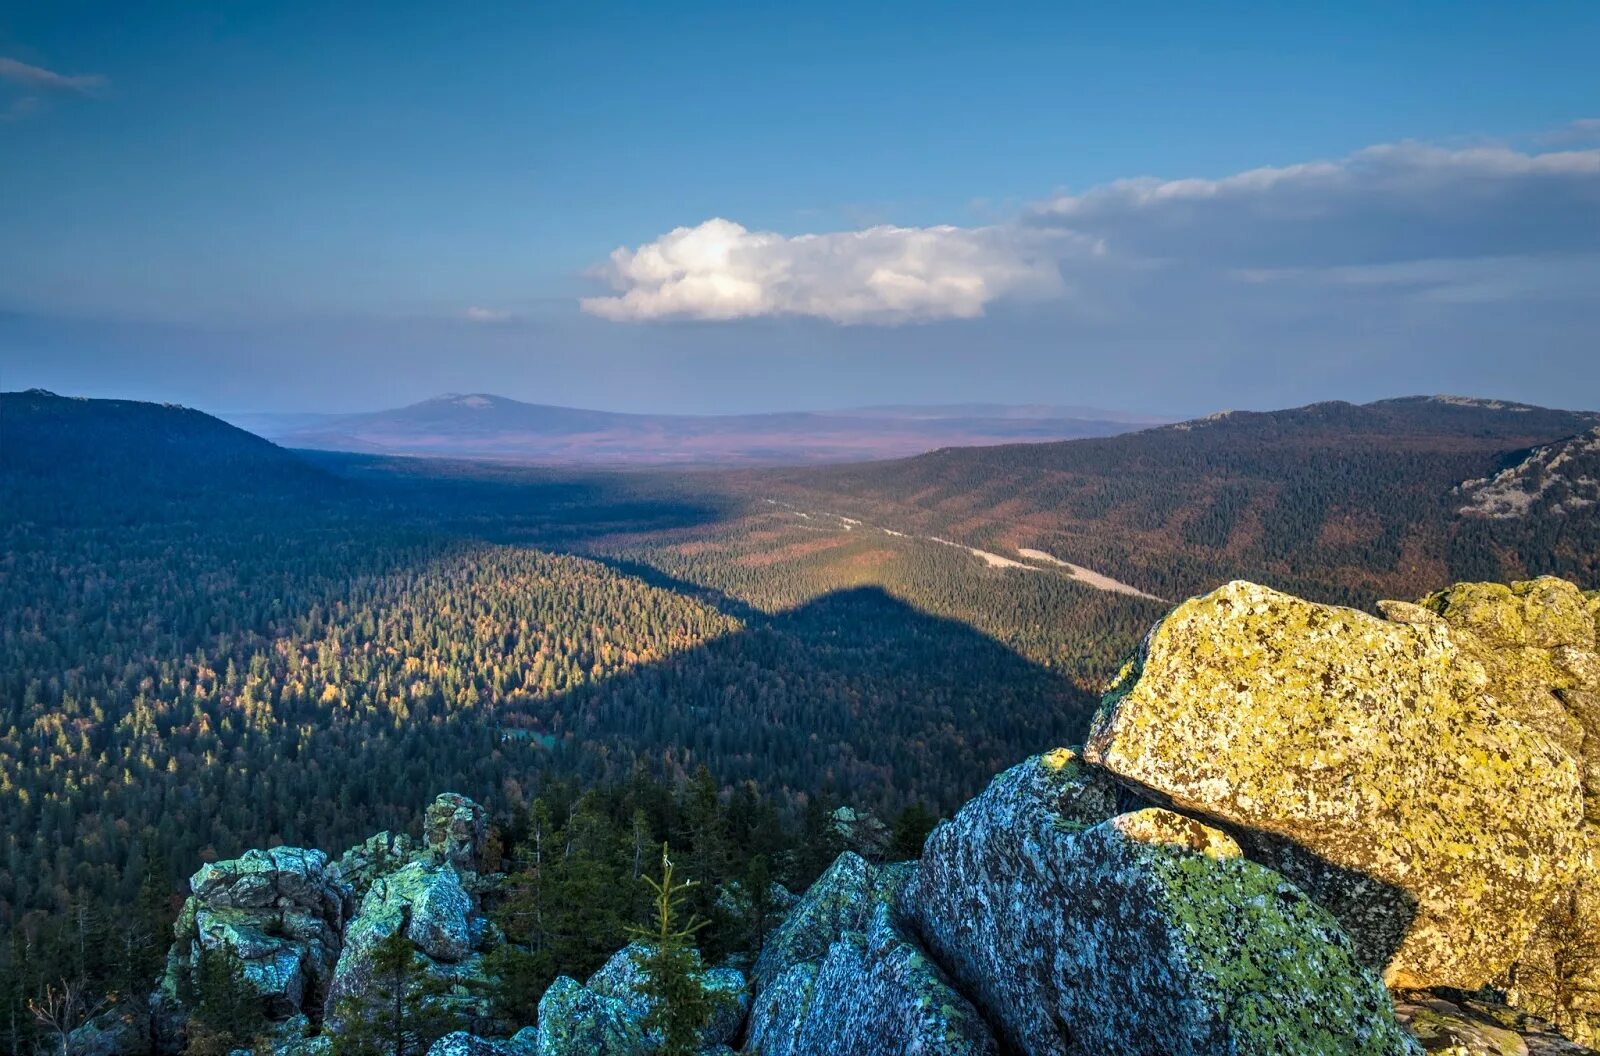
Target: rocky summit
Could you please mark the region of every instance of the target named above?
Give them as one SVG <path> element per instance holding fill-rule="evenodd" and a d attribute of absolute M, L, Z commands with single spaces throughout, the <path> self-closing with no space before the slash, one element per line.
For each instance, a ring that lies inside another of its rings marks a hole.
<path fill-rule="evenodd" d="M 1369 615 L 1237 581 L 1178 605 L 1154 627 L 1105 695 L 1083 748 L 1056 748 L 1010 767 L 928 837 L 917 860 L 882 864 L 883 831 L 852 809 L 828 818 L 846 849 L 803 895 L 768 898 L 778 909 L 760 944 L 687 972 L 712 1009 L 691 1046 L 699 1056 L 1100 1056 L 1111 1053 L 1259 1056 L 1575 1056 L 1600 1033 L 1600 895 L 1594 882 L 1600 811 L 1600 596 L 1547 577 L 1508 585 L 1467 583 Z M 653 946 L 626 945 L 586 980 L 559 976 L 538 995 L 536 1024 L 496 1022 L 481 1001 L 508 942 L 488 918 L 500 886 L 483 808 L 449 793 L 426 808 L 419 839 L 383 832 L 332 860 L 320 851 L 280 847 L 206 865 L 193 875 L 162 984 L 147 1008 L 124 1002 L 73 1033 L 67 1051 L 83 1056 L 177 1053 L 207 956 L 227 950 L 275 1056 L 328 1056 L 345 1033 L 399 1005 L 431 1009 L 473 1029 L 435 1032 L 427 1056 L 657 1056 L 667 1046 L 644 967 Z M 389 989 L 397 949 L 406 992 Z"/>

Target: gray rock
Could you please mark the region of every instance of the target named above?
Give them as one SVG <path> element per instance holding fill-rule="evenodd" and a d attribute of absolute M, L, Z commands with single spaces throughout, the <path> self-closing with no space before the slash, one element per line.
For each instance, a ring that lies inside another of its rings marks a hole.
<path fill-rule="evenodd" d="M 651 1056 L 657 1046 L 646 1035 L 639 1018 L 624 1001 L 598 994 L 568 977 L 557 977 L 539 1002 L 538 1056 Z"/>
<path fill-rule="evenodd" d="M 147 1008 L 142 1007 L 142 1003 L 124 1002 L 96 1016 L 71 1032 L 67 1040 L 67 1056 L 145 1056 L 152 1051 L 152 1040 L 150 1016 Z"/>
<path fill-rule="evenodd" d="M 840 846 L 861 856 L 871 862 L 882 862 L 892 841 L 892 835 L 887 825 L 873 813 L 845 805 L 836 809 L 830 817 L 830 827 Z"/>
<path fill-rule="evenodd" d="M 482 1038 L 464 1031 L 459 1031 L 447 1035 L 437 1040 L 427 1051 L 427 1056 L 520 1056 L 520 1051 L 505 1043 Z"/>
<path fill-rule="evenodd" d="M 867 934 L 847 930 L 830 946 L 820 963 L 806 962 L 791 966 L 756 998 L 745 1052 L 762 1056 L 809 1056 L 824 1053 L 834 1056 L 991 1056 L 999 1051 L 994 1038 L 973 1005 L 955 991 L 938 967 L 894 924 L 892 907 L 886 902 L 877 902 Z"/>
<path fill-rule="evenodd" d="M 436 864 L 449 863 L 464 871 L 478 872 L 484 868 L 483 856 L 488 832 L 486 814 L 481 806 L 465 796 L 449 792 L 439 795 L 426 809 L 424 821 L 424 849 Z"/>
<path fill-rule="evenodd" d="M 385 830 L 348 849 L 335 863 L 340 878 L 350 886 L 357 902 L 364 896 L 374 880 L 401 867 L 413 858 L 417 850 L 415 843 L 406 833 L 392 833 Z"/>
<path fill-rule="evenodd" d="M 759 994 L 789 968 L 799 963 L 820 961 L 844 930 L 866 931 L 877 901 L 893 897 L 912 873 L 908 865 L 875 867 L 853 852 L 845 851 L 793 906 L 783 922 L 768 935 L 752 972 L 753 986 Z"/>
<path fill-rule="evenodd" d="M 1061 750 L 1012 768 L 929 837 L 908 902 L 927 947 L 1015 1050 L 1033 1056 L 1098 1056 L 1103 1053 L 1162 1053 L 1166 1056 L 1341 1056 L 1404 1056 L 1415 1047 L 1394 1020 L 1389 997 L 1375 974 L 1358 962 L 1351 941 L 1332 916 L 1277 873 L 1244 858 L 1233 839 L 1194 820 L 1153 807 L 1105 819 L 1116 799 L 1105 778 L 1084 766 L 1073 751 Z"/>
<path fill-rule="evenodd" d="M 656 1003 L 647 996 L 641 962 L 653 948 L 636 942 L 614 954 L 587 982 L 587 988 L 598 995 L 618 1001 L 641 1021 L 653 1011 Z M 716 1007 L 712 1019 L 701 1032 L 701 1046 L 709 1047 L 732 1040 L 743 1023 L 749 1008 L 749 995 L 744 974 L 731 966 L 708 969 L 700 968 L 697 976 L 702 986 L 714 996 Z M 660 1040 L 652 1038 L 654 1045 Z"/>

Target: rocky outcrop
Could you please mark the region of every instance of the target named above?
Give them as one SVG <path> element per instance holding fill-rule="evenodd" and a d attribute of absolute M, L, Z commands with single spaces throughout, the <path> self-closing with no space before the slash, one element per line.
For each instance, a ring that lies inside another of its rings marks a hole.
<path fill-rule="evenodd" d="M 707 1049 L 732 1040 L 743 1023 L 749 1008 L 749 992 L 744 974 L 733 967 L 700 968 L 696 976 L 702 987 L 712 995 L 715 1006 L 711 1020 L 701 1031 L 701 1047 Z M 649 1016 L 657 1003 L 646 994 L 646 979 L 642 964 L 653 948 L 636 942 L 619 951 L 588 979 L 587 988 L 596 994 L 622 1002 L 629 1012 L 641 1020 Z"/>
<path fill-rule="evenodd" d="M 148 1056 L 152 1049 L 151 1025 L 148 1007 L 141 1007 L 142 1002 L 124 1002 L 94 1017 L 71 1032 L 66 1044 L 67 1056 Z"/>
<path fill-rule="evenodd" d="M 552 983 L 539 1002 L 538 1056 L 579 1056 L 584 1053 L 599 1056 L 651 1056 L 655 1047 L 648 1039 L 640 1018 L 623 1000 L 598 994 L 564 975 Z"/>
<path fill-rule="evenodd" d="M 879 901 L 865 932 L 844 931 L 830 944 L 820 962 L 805 961 L 788 967 L 760 994 L 752 1014 L 746 1052 L 763 1056 L 914 1056 L 990 1056 L 998 1051 L 994 1038 L 978 1012 L 951 985 L 938 966 L 897 926 L 892 905 Z"/>
<path fill-rule="evenodd" d="M 452 863 L 434 864 L 427 859 L 416 861 L 374 881 L 346 932 L 344 946 L 335 968 L 326 1006 L 326 1023 L 336 1032 L 349 1017 L 361 1014 L 362 1003 L 372 991 L 374 956 L 382 940 L 401 932 L 419 955 L 418 982 L 431 984 L 441 992 L 432 999 L 457 1012 L 483 1014 L 481 988 L 487 979 L 481 963 L 481 950 L 494 942 L 492 933 Z"/>
<path fill-rule="evenodd" d="M 481 806 L 467 797 L 454 793 L 445 793 L 438 796 L 425 810 L 423 850 L 435 864 L 450 864 L 463 872 L 482 872 L 486 864 L 483 857 L 486 845 L 488 828 L 486 814 Z"/>
<path fill-rule="evenodd" d="M 307 1007 L 318 1008 L 331 980 L 342 948 L 343 929 L 350 906 L 350 893 L 322 851 L 283 847 L 267 850 L 253 850 L 236 859 L 204 865 L 190 880 L 191 893 L 174 925 L 175 941 L 155 1004 L 164 1019 L 179 1014 L 195 989 L 203 957 L 224 951 L 237 958 L 244 981 L 260 996 L 263 1012 L 272 1020 L 287 1020 Z"/>
<path fill-rule="evenodd" d="M 838 846 L 857 854 L 871 862 L 882 862 L 887 854 L 893 838 L 888 826 L 872 812 L 845 805 L 836 809 L 829 817 L 829 828 Z"/>
<path fill-rule="evenodd" d="M 1333 917 L 1281 876 L 1245 858 L 1232 838 L 1193 819 L 1153 807 L 1116 815 L 1117 792 L 1073 753 L 1060 750 L 1010 770 L 929 837 L 908 902 L 929 950 L 1016 1050 L 1034 1056 L 1087 1056 L 1108 1052 L 1158 1052 L 1174 1056 L 1210 1054 L 1402 1054 L 1411 1051 L 1378 978 L 1358 962 L 1350 941 Z"/>
<path fill-rule="evenodd" d="M 1426 1053 L 1445 1053 L 1449 1056 L 1587 1056 L 1593 1051 L 1559 1034 L 1549 1024 L 1510 1008 L 1476 1000 L 1443 997 L 1437 994 L 1424 992 L 1400 997 L 1395 1005 L 1396 1017 L 1420 1042 Z"/>
<path fill-rule="evenodd" d="M 1568 737 L 1549 716 L 1537 717 L 1499 671 L 1442 619 L 1384 620 L 1345 608 L 1315 604 L 1248 583 L 1233 583 L 1176 607 L 1151 633 L 1107 694 L 1086 746 L 1085 757 L 1143 793 L 1179 809 L 1230 826 L 1258 854 L 1339 914 L 1366 962 L 1382 966 L 1391 985 L 1480 987 L 1511 964 L 1554 899 L 1579 871 L 1583 796 Z"/>
<path fill-rule="evenodd" d="M 403 866 L 415 857 L 416 847 L 411 837 L 404 833 L 395 834 L 386 830 L 375 835 L 347 850 L 335 864 L 341 879 L 351 887 L 353 896 L 358 903 L 376 879 Z"/>
<path fill-rule="evenodd" d="M 821 961 L 834 941 L 847 931 L 866 932 L 877 902 L 890 898 L 910 877 L 909 865 L 873 866 L 854 852 L 844 851 L 791 909 L 781 924 L 769 934 L 754 965 L 752 982 L 757 993 L 765 989 L 794 964 Z"/>

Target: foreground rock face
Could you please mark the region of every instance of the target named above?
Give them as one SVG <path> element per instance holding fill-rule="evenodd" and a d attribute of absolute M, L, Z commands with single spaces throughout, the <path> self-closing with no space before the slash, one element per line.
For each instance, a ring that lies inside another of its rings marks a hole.
<path fill-rule="evenodd" d="M 490 931 L 452 864 L 435 865 L 420 859 L 374 881 L 363 900 L 359 913 L 351 920 L 328 994 L 325 1022 L 337 1033 L 349 1017 L 362 1014 L 360 1004 L 372 994 L 373 957 L 381 941 L 401 931 L 422 958 L 423 975 L 432 983 L 443 985 L 438 1001 L 461 1012 L 476 1011 L 481 998 L 474 993 L 486 979 L 481 964 L 481 949 L 492 941 Z"/>
<path fill-rule="evenodd" d="M 904 895 L 914 873 L 908 864 L 874 867 L 852 852 L 845 852 L 800 900 L 765 945 L 755 971 L 757 995 L 751 1011 L 746 1052 L 766 1056 L 805 1056 L 824 1053 L 842 1056 L 911 1056 L 986 1056 L 998 1050 L 986 1023 L 902 926 Z"/>
<path fill-rule="evenodd" d="M 1554 898 L 1580 869 L 1583 801 L 1577 765 L 1549 728 L 1493 693 L 1503 683 L 1443 621 L 1390 622 L 1348 609 L 1311 603 L 1251 584 L 1233 583 L 1177 607 L 1154 630 L 1106 696 L 1086 747 L 1086 758 L 1161 801 L 1260 835 L 1263 856 L 1339 914 L 1368 963 L 1381 964 L 1392 985 L 1478 988 L 1512 963 Z"/>
<path fill-rule="evenodd" d="M 1115 1052 L 1158 1052 L 1173 1056 L 1211 1054 L 1403 1054 L 1412 1047 L 1393 1019 L 1388 997 L 1376 976 L 1359 964 L 1349 940 L 1333 917 L 1276 873 L 1244 858 L 1233 839 L 1190 818 L 1153 808 L 1105 818 L 1115 807 L 1115 792 L 1070 751 L 1030 760 L 1005 774 L 930 836 L 908 899 L 928 947 L 1019 1053 L 1076 1056 Z"/>
<path fill-rule="evenodd" d="M 282 847 L 270 850 L 252 850 L 237 859 L 206 864 L 190 878 L 191 894 L 174 926 L 175 939 L 157 1002 L 170 1008 L 182 1004 L 180 995 L 191 993 L 204 956 L 225 950 L 238 958 L 245 980 L 260 997 L 267 1017 L 283 1020 L 319 1003 L 328 986 L 342 947 L 342 932 L 350 905 L 349 891 L 321 851 Z"/>

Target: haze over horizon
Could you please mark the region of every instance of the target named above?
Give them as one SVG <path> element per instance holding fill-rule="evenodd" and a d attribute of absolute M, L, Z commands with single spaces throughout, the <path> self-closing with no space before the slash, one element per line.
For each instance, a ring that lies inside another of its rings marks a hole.
<path fill-rule="evenodd" d="M 447 392 L 488 392 L 530 402 L 628 412 L 731 413 L 939 403 L 1071 404 L 1165 417 L 1445 392 L 1578 409 L 1600 407 L 1600 105 L 1592 72 L 1600 9 L 1581 3 L 1239 6 L 1213 12 L 1165 7 L 818 5 L 778 12 L 733 5 L 438 9 L 423 5 L 201 9 L 185 4 L 57 3 L 0 19 L 0 158 L 0 241 L 0 388 L 172 401 L 218 412 L 348 412 L 397 407 Z"/>

